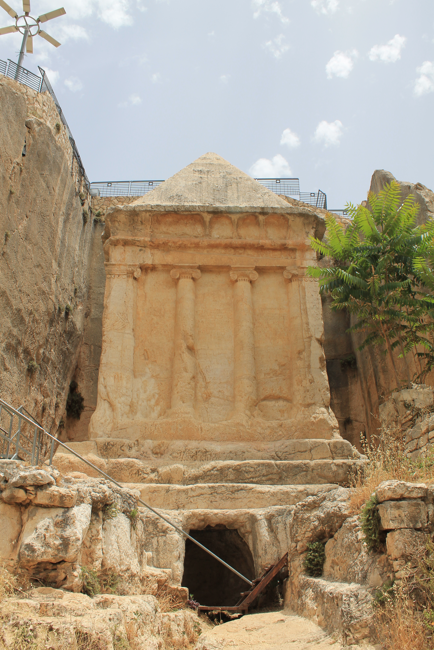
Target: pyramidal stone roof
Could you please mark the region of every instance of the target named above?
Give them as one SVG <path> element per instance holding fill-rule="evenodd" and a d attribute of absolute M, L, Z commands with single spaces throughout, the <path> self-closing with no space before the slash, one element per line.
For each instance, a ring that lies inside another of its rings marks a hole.
<path fill-rule="evenodd" d="M 291 211 L 290 205 L 275 194 L 215 153 L 206 153 L 153 190 L 135 201 L 132 205 L 139 206 L 161 206 L 166 208 L 170 207 L 174 209 L 190 206 L 195 206 L 227 208 L 262 208 L 266 210 Z"/>

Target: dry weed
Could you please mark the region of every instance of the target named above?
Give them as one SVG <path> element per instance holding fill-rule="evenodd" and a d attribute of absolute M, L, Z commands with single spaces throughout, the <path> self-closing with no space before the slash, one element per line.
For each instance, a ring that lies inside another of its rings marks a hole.
<path fill-rule="evenodd" d="M 384 604 L 375 608 L 374 617 L 374 623 L 377 639 L 383 650 L 434 650 L 434 638 L 430 630 L 431 608 L 421 608 L 416 601 L 409 596 L 406 584 L 394 588 L 392 596 L 388 598 Z"/>
<path fill-rule="evenodd" d="M 381 482 L 392 479 L 413 482 L 433 483 L 434 479 L 434 450 L 417 460 L 414 460 L 406 456 L 404 448 L 404 434 L 401 428 L 398 426 L 394 428 L 382 428 L 377 436 L 373 436 L 372 443 L 362 440 L 363 451 L 369 461 L 363 469 L 356 473 L 352 480 L 351 511 L 355 514 L 359 513 L 362 507 L 368 500 Z"/>
<path fill-rule="evenodd" d="M 160 611 L 164 613 L 176 611 L 183 609 L 186 609 L 185 601 L 176 592 L 165 589 L 161 587 L 155 596 L 158 601 L 160 607 Z"/>

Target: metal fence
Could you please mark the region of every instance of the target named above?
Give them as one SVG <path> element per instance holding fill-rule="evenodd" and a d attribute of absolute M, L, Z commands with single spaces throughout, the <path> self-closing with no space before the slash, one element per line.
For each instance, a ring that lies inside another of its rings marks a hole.
<path fill-rule="evenodd" d="M 63 124 L 66 128 L 70 143 L 73 151 L 73 155 L 77 162 L 80 172 L 80 173 L 84 180 L 88 190 L 90 189 L 90 183 L 88 178 L 74 139 L 59 102 L 46 73 L 44 69 L 38 66 L 38 68 L 41 74 L 41 81 L 40 92 L 48 92 L 51 96 L 55 104 L 61 120 Z"/>
<path fill-rule="evenodd" d="M 124 181 L 94 182 L 90 184 L 90 189 L 93 196 L 107 197 L 120 196 L 143 196 L 157 187 L 165 181 L 162 180 L 144 180 L 140 181 Z M 265 187 L 277 194 L 281 194 L 309 204 L 316 207 L 327 209 L 327 198 L 325 193 L 320 190 L 317 192 L 300 192 L 299 179 L 295 178 L 285 178 L 283 179 L 254 179 Z"/>
<path fill-rule="evenodd" d="M 0 61 L 0 73 L 20 83 L 29 87 L 38 92 L 40 92 L 42 80 L 39 76 L 22 67 L 17 65 L 14 61 L 8 60 L 7 62 L 3 61 Z"/>
<path fill-rule="evenodd" d="M 104 197 L 119 196 L 143 196 L 157 187 L 165 181 L 161 180 L 153 180 L 151 181 L 122 181 L 100 182 L 94 182 L 90 184 L 91 191 L 91 195 Z"/>
<path fill-rule="evenodd" d="M 51 465 L 56 443 L 55 439 L 48 439 L 43 428 L 31 415 L 23 406 L 15 409 L 5 402 L 0 399 L 0 458 L 7 459 L 27 460 L 33 466 L 48 460 Z"/>

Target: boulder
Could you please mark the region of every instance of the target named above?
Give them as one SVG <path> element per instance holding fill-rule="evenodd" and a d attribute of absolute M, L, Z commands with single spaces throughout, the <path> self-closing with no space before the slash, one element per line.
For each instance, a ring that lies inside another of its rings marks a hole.
<path fill-rule="evenodd" d="M 386 539 L 387 553 L 392 560 L 396 560 L 402 558 L 411 560 L 423 550 L 425 546 L 425 534 L 419 531 L 410 529 L 399 529 L 388 533 Z"/>
<path fill-rule="evenodd" d="M 423 499 L 427 496 L 428 490 L 425 484 L 410 483 L 397 480 L 388 480 L 390 481 L 385 481 L 380 484 L 376 491 L 377 497 L 379 502 L 407 499 Z"/>
<path fill-rule="evenodd" d="M 378 508 L 381 520 L 381 525 L 384 530 L 392 530 L 408 528 L 413 528 L 418 529 L 425 528 L 427 524 L 427 508 L 424 502 L 417 500 L 409 500 L 405 501 L 387 501 L 379 504 Z"/>

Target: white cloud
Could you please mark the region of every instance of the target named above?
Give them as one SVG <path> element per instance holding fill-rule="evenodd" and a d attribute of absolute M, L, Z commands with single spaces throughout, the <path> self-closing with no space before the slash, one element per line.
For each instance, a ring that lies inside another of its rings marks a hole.
<path fill-rule="evenodd" d="M 156 84 L 161 82 L 161 74 L 159 73 L 155 73 L 151 75 L 151 79 L 152 83 Z"/>
<path fill-rule="evenodd" d="M 255 9 L 254 18 L 258 18 L 262 13 L 274 13 L 280 19 L 282 23 L 289 23 L 289 19 L 283 15 L 281 4 L 276 0 L 253 0 L 253 6 Z"/>
<path fill-rule="evenodd" d="M 136 106 L 142 103 L 142 101 L 141 97 L 137 94 L 131 94 L 126 101 L 123 102 L 118 105 L 119 107 L 123 108 L 131 106 Z"/>
<path fill-rule="evenodd" d="M 313 140 L 318 143 L 324 145 L 324 147 L 334 146 L 338 146 L 342 137 L 344 129 L 342 122 L 339 120 L 329 123 L 323 119 L 318 125 L 315 132 Z"/>
<path fill-rule="evenodd" d="M 146 12 L 147 10 L 147 8 L 144 4 L 142 0 L 137 0 L 136 2 L 138 10 L 142 12 Z"/>
<path fill-rule="evenodd" d="M 231 76 L 232 75 L 226 74 L 224 74 L 220 76 L 220 81 L 225 84 L 227 84 L 228 83 Z"/>
<path fill-rule="evenodd" d="M 81 80 L 76 77 L 70 77 L 64 81 L 65 86 L 72 92 L 77 92 L 83 89 L 83 85 L 81 81 Z"/>
<path fill-rule="evenodd" d="M 262 158 L 257 160 L 252 166 L 249 171 L 250 175 L 256 178 L 275 178 L 290 177 L 292 176 L 292 172 L 287 161 L 282 155 L 278 154 L 271 159 L 273 160 Z"/>
<path fill-rule="evenodd" d="M 47 76 L 49 81 L 52 85 L 56 84 L 59 78 L 59 72 L 57 71 L 52 70 L 48 68 L 45 67 L 43 68 Z"/>
<path fill-rule="evenodd" d="M 264 48 L 269 50 L 274 57 L 278 59 L 281 58 L 284 53 L 289 50 L 289 45 L 285 44 L 285 37 L 282 33 L 272 40 L 268 41 L 269 42 L 264 43 Z"/>
<path fill-rule="evenodd" d="M 339 4 L 339 0 L 311 0 L 311 6 L 320 14 L 326 15 L 334 13 L 337 11 Z"/>
<path fill-rule="evenodd" d="M 68 19 L 77 20 L 83 19 L 95 14 L 97 18 L 108 24 L 115 29 L 132 24 L 133 23 L 131 12 L 133 5 L 133 0 L 64 0 L 63 4 L 67 13 L 66 17 L 59 20 L 68 21 Z M 40 0 L 38 10 L 43 13 L 52 9 L 52 2 L 49 0 Z M 134 4 L 139 10 L 143 11 L 143 3 L 139 0 Z"/>
<path fill-rule="evenodd" d="M 415 96 L 421 96 L 430 92 L 434 92 L 434 62 L 426 61 L 415 71 L 419 74 L 415 82 L 414 90 Z"/>
<path fill-rule="evenodd" d="M 68 24 L 66 25 L 61 25 L 58 31 L 59 36 L 62 42 L 65 42 L 70 39 L 75 40 L 89 40 L 89 36 L 85 28 L 81 26 L 74 24 Z"/>
<path fill-rule="evenodd" d="M 387 63 L 391 63 L 395 62 L 401 58 L 401 51 L 407 41 L 406 37 L 397 34 L 385 45 L 376 45 L 372 47 L 368 55 L 370 60 L 373 61 L 379 60 Z"/>
<path fill-rule="evenodd" d="M 280 142 L 281 145 L 286 145 L 290 148 L 297 148 L 301 143 L 299 136 L 288 128 L 283 131 Z"/>
<path fill-rule="evenodd" d="M 347 51 L 348 52 L 335 51 L 333 56 L 326 65 L 326 70 L 327 78 L 331 79 L 334 76 L 342 78 L 347 78 L 354 67 L 354 61 L 358 55 L 357 50 Z"/>

